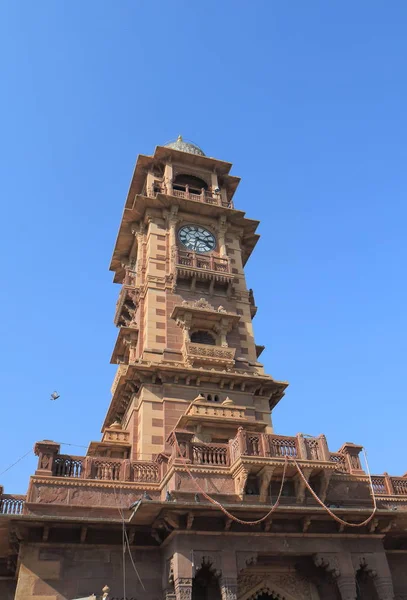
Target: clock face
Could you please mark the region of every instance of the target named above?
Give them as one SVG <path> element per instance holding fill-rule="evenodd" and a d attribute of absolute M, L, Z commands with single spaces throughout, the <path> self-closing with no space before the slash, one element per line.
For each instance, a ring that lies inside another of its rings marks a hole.
<path fill-rule="evenodd" d="M 203 253 L 208 252 L 214 249 L 216 245 L 216 241 L 214 235 L 203 227 L 196 225 L 186 225 L 179 230 L 178 235 L 180 241 L 188 250 L 195 251 L 199 253 Z"/>

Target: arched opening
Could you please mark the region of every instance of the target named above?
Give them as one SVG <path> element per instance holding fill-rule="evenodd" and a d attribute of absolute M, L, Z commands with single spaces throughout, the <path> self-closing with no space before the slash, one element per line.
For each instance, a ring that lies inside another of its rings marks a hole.
<path fill-rule="evenodd" d="M 206 182 L 198 177 L 192 175 L 184 174 L 180 174 L 175 177 L 173 184 L 173 189 L 180 191 L 186 191 L 187 186 L 189 188 L 189 192 L 195 194 L 201 194 L 203 187 L 206 191 L 209 188 Z"/>
<path fill-rule="evenodd" d="M 190 335 L 191 342 L 202 344 L 212 345 L 216 345 L 215 339 L 214 338 L 212 334 L 206 331 L 195 331 Z"/>
<path fill-rule="evenodd" d="M 278 600 L 278 598 L 277 597 L 266 592 L 265 592 L 258 596 L 257 596 L 256 600 Z"/>
<path fill-rule="evenodd" d="M 379 598 L 375 586 L 374 582 L 368 572 L 361 568 L 357 573 L 356 578 L 356 587 L 357 593 L 356 600 L 379 600 Z"/>
<path fill-rule="evenodd" d="M 198 571 L 193 579 L 192 592 L 192 600 L 221 600 L 221 594 L 219 580 L 211 566 L 212 565 L 204 564 Z"/>

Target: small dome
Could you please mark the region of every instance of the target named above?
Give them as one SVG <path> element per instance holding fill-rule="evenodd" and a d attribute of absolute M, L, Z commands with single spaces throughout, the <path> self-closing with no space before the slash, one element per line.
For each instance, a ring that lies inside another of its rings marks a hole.
<path fill-rule="evenodd" d="M 194 154 L 202 156 L 205 156 L 204 152 L 200 148 L 194 144 L 189 142 L 184 141 L 181 135 L 179 135 L 176 141 L 165 144 L 165 147 L 188 153 Z"/>

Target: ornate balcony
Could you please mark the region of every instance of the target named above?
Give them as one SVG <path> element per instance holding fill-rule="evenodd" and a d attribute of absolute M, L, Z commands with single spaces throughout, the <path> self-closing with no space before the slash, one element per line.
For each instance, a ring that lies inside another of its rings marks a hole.
<path fill-rule="evenodd" d="M 212 280 L 225 283 L 230 283 L 233 279 L 233 275 L 231 271 L 230 262 L 228 257 L 210 256 L 204 255 L 191 251 L 185 251 L 177 249 L 176 261 L 177 275 L 182 278 L 195 278 L 201 280 Z"/>
<path fill-rule="evenodd" d="M 190 200 L 197 202 L 230 208 L 234 209 L 233 200 L 227 200 L 226 191 L 213 192 L 203 188 L 200 190 L 194 188 L 190 188 L 190 186 L 177 184 L 175 187 L 171 186 L 167 186 L 162 182 L 155 181 L 153 185 L 147 189 L 147 193 L 148 197 L 155 197 L 160 193 L 170 195 L 179 198 Z"/>
<path fill-rule="evenodd" d="M 184 345 L 183 352 L 184 358 L 187 363 L 191 365 L 199 364 L 216 365 L 227 367 L 234 367 L 234 360 L 236 349 L 192 342 L 186 342 Z"/>

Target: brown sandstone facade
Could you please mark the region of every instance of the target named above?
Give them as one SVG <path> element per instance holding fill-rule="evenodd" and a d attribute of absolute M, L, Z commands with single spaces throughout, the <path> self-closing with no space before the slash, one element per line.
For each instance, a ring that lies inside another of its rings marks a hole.
<path fill-rule="evenodd" d="M 115 282 L 121 284 L 114 320 L 119 330 L 111 361 L 119 366 L 112 387 L 112 399 L 103 425 L 101 441 L 91 442 L 86 456 L 61 455 L 59 445 L 48 440 L 37 443 L 38 467 L 30 481 L 26 497 L 1 494 L 0 598 L 6 600 L 69 600 L 103 592 L 109 600 L 123 599 L 123 562 L 125 562 L 126 600 L 407 600 L 407 477 L 372 476 L 372 488 L 360 461 L 361 446 L 346 442 L 336 453 L 329 449 L 326 437 L 285 436 L 274 433 L 270 414 L 288 385 L 266 374 L 259 359 L 263 347 L 255 344 L 252 323 L 256 310 L 253 293 L 246 286 L 244 267 L 258 239 L 256 222 L 234 207 L 233 196 L 240 179 L 230 175 L 231 164 L 205 156 L 200 149 L 179 139 L 169 146 L 157 147 L 153 156 L 139 156 L 132 180 L 111 264 Z M 260 521 L 277 499 L 284 474 L 281 502 L 271 515 Z M 317 501 L 312 492 L 336 513 L 336 520 Z M 372 490 L 378 507 L 371 519 L 373 503 Z M 360 528 L 344 524 L 365 522 Z M 220 502 L 224 511 L 209 498 Z M 126 551 L 123 555 L 123 530 Z"/>

